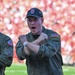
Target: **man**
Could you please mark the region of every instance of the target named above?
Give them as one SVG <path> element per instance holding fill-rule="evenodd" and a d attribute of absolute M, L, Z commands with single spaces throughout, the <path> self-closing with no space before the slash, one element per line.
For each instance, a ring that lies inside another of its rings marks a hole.
<path fill-rule="evenodd" d="M 0 32 L 0 75 L 5 75 L 5 71 L 6 67 L 9 67 L 11 65 L 13 56 L 13 44 L 11 39 L 6 35 Z"/>
<path fill-rule="evenodd" d="M 19 38 L 19 40 L 16 46 L 16 51 L 17 55 L 20 60 L 26 59 L 26 62 L 28 75 L 63 75 L 62 69 L 62 65 L 63 63 L 62 64 L 61 49 L 61 42 L 59 34 L 58 34 L 55 32 L 51 30 L 47 29 L 42 25 L 44 20 L 42 11 L 37 8 L 31 8 L 28 12 L 26 16 L 27 21 L 29 29 L 30 29 L 30 32 L 29 33 L 25 35 L 21 35 Z"/>

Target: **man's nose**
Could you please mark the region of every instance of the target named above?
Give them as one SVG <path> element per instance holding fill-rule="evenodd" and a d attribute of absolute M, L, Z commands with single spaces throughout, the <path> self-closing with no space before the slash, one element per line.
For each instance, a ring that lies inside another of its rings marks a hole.
<path fill-rule="evenodd" d="M 31 24 L 34 24 L 35 22 L 36 21 L 31 21 Z"/>

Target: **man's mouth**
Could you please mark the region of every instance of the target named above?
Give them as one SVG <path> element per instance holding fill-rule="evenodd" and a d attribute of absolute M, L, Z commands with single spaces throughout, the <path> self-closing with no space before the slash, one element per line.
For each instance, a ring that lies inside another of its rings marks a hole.
<path fill-rule="evenodd" d="M 31 29 L 35 29 L 37 27 L 31 27 Z"/>

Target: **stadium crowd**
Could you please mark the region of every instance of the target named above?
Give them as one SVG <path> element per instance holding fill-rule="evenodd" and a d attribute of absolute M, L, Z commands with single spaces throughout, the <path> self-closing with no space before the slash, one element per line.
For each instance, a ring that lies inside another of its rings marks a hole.
<path fill-rule="evenodd" d="M 75 64 L 75 0 L 0 0 L 0 30 L 1 32 L 6 34 L 11 37 L 14 43 L 14 47 L 18 39 L 18 36 L 21 34 L 28 33 L 29 31 L 29 30 L 26 23 L 25 19 L 26 11 L 30 9 L 32 7 L 36 7 L 40 8 L 43 12 L 45 20 L 44 19 L 44 23 L 45 27 L 46 27 L 53 30 L 58 32 L 61 36 L 61 44 L 62 52 L 63 60 L 64 64 Z M 15 47 L 14 50 L 14 58 L 13 62 L 17 62 L 19 60 L 16 60 L 17 58 L 15 51 Z"/>

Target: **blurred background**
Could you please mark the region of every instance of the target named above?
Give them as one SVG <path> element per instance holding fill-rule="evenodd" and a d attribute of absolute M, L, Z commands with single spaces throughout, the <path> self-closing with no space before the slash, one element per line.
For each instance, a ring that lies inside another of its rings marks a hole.
<path fill-rule="evenodd" d="M 17 58 L 15 50 L 15 46 L 18 40 L 18 37 L 19 35 L 28 33 L 29 31 L 25 18 L 26 14 L 29 9 L 33 7 L 37 7 L 42 10 L 42 11 L 44 15 L 44 24 L 43 24 L 44 26 L 57 32 L 61 35 L 61 48 L 62 54 L 64 65 L 73 65 L 74 67 L 75 63 L 75 0 L 0 0 L 0 32 L 1 32 L 9 36 L 10 36 L 14 43 L 14 54 L 13 63 L 23 63 L 26 61 L 21 61 Z"/>

